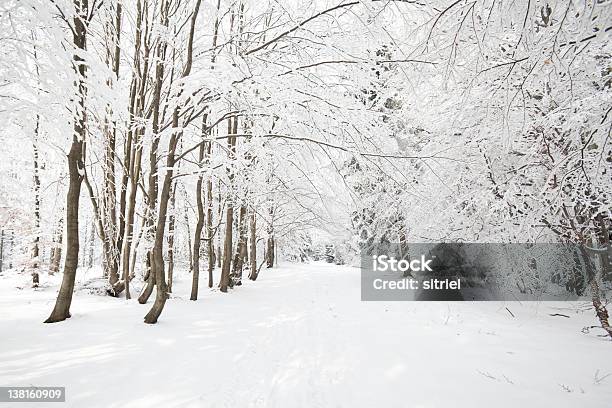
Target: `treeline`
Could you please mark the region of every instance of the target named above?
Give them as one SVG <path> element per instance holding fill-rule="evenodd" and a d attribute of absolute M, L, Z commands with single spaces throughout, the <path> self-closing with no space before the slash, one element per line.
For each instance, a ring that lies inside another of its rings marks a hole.
<path fill-rule="evenodd" d="M 171 290 L 174 265 L 174 233 L 176 222 L 177 177 L 181 159 L 187 158 L 190 152 L 197 151 L 195 196 L 197 217 L 193 239 L 190 263 L 193 280 L 190 300 L 198 300 L 201 255 L 207 258 L 208 285 L 212 288 L 215 265 L 220 269 L 219 287 L 222 292 L 241 283 L 244 268 L 248 271 L 248 279 L 256 280 L 262 264 L 257 265 L 257 212 L 261 210 L 251 198 L 249 188 L 254 170 L 262 159 L 252 150 L 238 150 L 238 144 L 248 145 L 253 120 L 239 108 L 229 107 L 230 112 L 216 112 L 213 103 L 220 96 L 206 87 L 194 90 L 186 87 L 194 62 L 194 39 L 202 2 L 158 1 L 137 0 L 134 15 L 132 58 L 128 67 L 122 59 L 121 36 L 131 33 L 124 28 L 125 17 L 122 2 L 104 5 L 75 0 L 73 18 L 60 14 L 71 32 L 75 52 L 71 67 L 77 72 L 76 101 L 73 138 L 68 156 L 68 191 L 66 201 L 66 251 L 62 282 L 55 307 L 46 322 L 56 322 L 70 317 L 70 308 L 79 256 L 79 210 L 82 205 L 80 190 L 84 184 L 93 209 L 97 233 L 102 243 L 104 275 L 109 278 L 109 295 L 131 297 L 130 281 L 135 275 L 138 245 L 142 237 L 147 246 L 145 250 L 145 284 L 138 298 L 139 303 L 146 304 L 155 289 L 155 299 L 144 319 L 146 323 L 156 323 Z M 93 62 L 82 60 L 95 19 L 104 31 L 104 63 L 107 67 L 109 88 L 120 86 L 121 74 L 129 76 L 128 122 L 119 124 L 110 103 L 96 124 L 88 114 L 88 73 Z M 91 126 L 101 126 L 104 139 L 101 166 L 103 184 L 100 195 L 96 193 L 86 161 Z M 236 45 L 230 45 L 232 54 L 244 52 L 240 46 L 244 25 L 244 4 L 236 3 L 230 9 L 229 36 Z M 276 250 L 273 223 L 267 225 L 264 261 L 268 267 L 273 267 Z M 193 123 L 199 123 L 201 141 L 183 150 L 183 130 Z M 221 19 L 218 0 L 212 38 L 210 64 L 214 66 Z M 216 181 L 207 171 L 214 159 L 218 155 L 227 176 Z M 139 236 L 134 235 L 137 211 L 142 215 Z M 273 215 L 274 203 L 270 200 L 265 209 Z M 143 165 L 148 165 L 148 178 L 144 177 Z M 227 134 L 218 131 L 226 123 Z"/>

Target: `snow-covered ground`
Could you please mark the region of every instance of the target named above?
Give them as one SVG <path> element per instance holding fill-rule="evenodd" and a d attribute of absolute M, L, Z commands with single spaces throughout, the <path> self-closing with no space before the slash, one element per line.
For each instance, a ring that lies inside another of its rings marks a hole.
<path fill-rule="evenodd" d="M 612 391 L 612 343 L 594 332 L 582 333 L 582 327 L 597 324 L 593 314 L 580 303 L 472 303 L 360 302 L 359 269 L 316 263 L 298 265 L 286 264 L 277 269 L 263 270 L 259 281 L 247 282 L 227 295 L 204 287 L 197 302 L 188 301 L 190 277 L 186 274 L 176 279 L 174 293 L 157 325 L 145 325 L 141 319 L 149 308 L 132 301 L 91 294 L 86 290 L 78 290 L 72 303 L 72 318 L 59 324 L 42 324 L 53 306 L 57 285 L 35 290 L 17 287 L 27 278 L 0 276 L 0 386 L 66 386 L 68 407 L 276 407 L 280 408 L 349 407 L 611 407 Z M 549 316 L 558 312 L 571 317 Z"/>

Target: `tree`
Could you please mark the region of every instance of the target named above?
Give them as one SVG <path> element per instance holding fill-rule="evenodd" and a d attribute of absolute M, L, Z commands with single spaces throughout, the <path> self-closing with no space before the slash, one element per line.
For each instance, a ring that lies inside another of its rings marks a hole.
<path fill-rule="evenodd" d="M 91 18 L 89 9 L 88 0 L 75 0 L 74 5 L 75 14 L 72 23 L 64 21 L 69 25 L 73 35 L 72 43 L 75 49 L 73 69 L 76 73 L 76 97 L 78 104 L 74 113 L 74 132 L 68 158 L 69 187 L 66 202 L 66 255 L 62 282 L 54 308 L 45 323 L 52 323 L 62 321 L 70 317 L 70 309 L 78 264 L 79 246 L 79 212 L 80 190 L 84 172 L 83 150 L 87 131 L 86 129 L 87 121 L 85 102 L 87 91 L 85 79 L 87 66 L 79 51 L 85 51 L 87 47 L 87 25 Z"/>

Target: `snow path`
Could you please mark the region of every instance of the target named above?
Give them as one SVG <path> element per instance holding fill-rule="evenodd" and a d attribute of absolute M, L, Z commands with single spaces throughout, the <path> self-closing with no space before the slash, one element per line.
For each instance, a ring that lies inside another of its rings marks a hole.
<path fill-rule="evenodd" d="M 612 342 L 591 334 L 581 334 L 581 328 L 596 323 L 590 311 L 563 310 L 570 318 L 548 316 L 569 304 L 360 302 L 359 269 L 317 263 L 306 265 L 285 264 L 279 269 L 263 270 L 259 281 L 247 282 L 227 295 L 202 287 L 199 302 L 188 301 L 190 277 L 186 275 L 175 280 L 175 297 L 168 302 L 159 324 L 151 326 L 141 323 L 148 308 L 132 301 L 76 292 L 72 307 L 73 317 L 64 323 L 42 325 L 53 305 L 56 286 L 37 290 L 15 288 L 15 280 L 0 276 L 0 385 L 67 386 L 67 407 L 264 407 L 268 408 L 367 407 L 508 407 L 527 406 L 582 407 L 609 407 L 612 399 L 612 376 L 597 381 L 612 371 Z"/>

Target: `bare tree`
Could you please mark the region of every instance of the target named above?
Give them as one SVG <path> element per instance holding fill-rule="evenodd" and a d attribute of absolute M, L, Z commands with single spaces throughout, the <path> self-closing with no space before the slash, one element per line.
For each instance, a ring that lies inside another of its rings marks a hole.
<path fill-rule="evenodd" d="M 85 80 L 87 66 L 80 53 L 76 52 L 74 56 L 74 67 L 77 77 L 77 84 L 76 97 L 78 101 L 78 108 L 74 113 L 74 132 L 68 157 L 69 179 L 69 188 L 66 201 L 66 237 L 67 245 L 63 277 L 54 309 L 45 323 L 50 323 L 62 321 L 70 317 L 70 309 L 78 264 L 79 246 L 79 202 L 81 185 L 84 173 L 83 146 L 85 141 L 87 120 L 85 102 L 87 91 Z M 75 16 L 71 25 L 67 20 L 73 35 L 73 45 L 77 51 L 84 51 L 87 47 L 87 27 L 90 16 L 88 0 L 74 0 Z"/>

